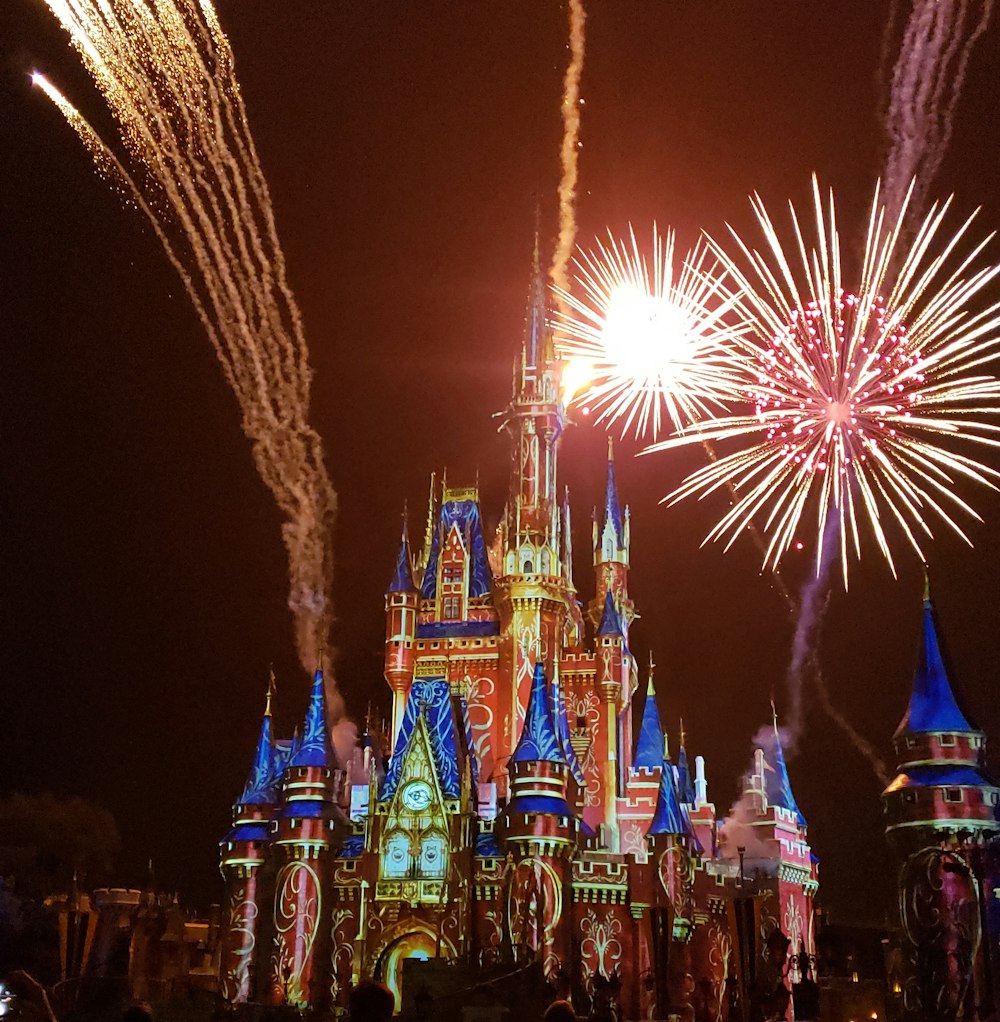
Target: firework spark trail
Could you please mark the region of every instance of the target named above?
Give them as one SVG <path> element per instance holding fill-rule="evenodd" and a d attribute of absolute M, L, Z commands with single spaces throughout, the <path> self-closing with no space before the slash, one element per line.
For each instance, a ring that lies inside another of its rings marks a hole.
<path fill-rule="evenodd" d="M 790 210 L 794 239 L 790 257 L 759 198 L 754 203 L 766 241 L 763 251 L 753 250 L 734 233 L 737 256 L 710 242 L 739 294 L 738 308 L 755 326 L 741 337 L 748 413 L 697 424 L 651 449 L 659 450 L 705 440 L 742 440 L 741 448 L 692 474 L 667 499 L 673 502 L 692 495 L 704 496 L 731 481 L 741 496 L 708 535 L 731 544 L 750 522 L 762 518 L 768 541 L 765 562 L 775 569 L 795 539 L 805 512 L 815 507 L 819 538 L 831 513 L 840 521 L 840 558 L 846 585 L 849 552 L 860 555 L 862 521 L 892 568 L 893 558 L 886 522 L 891 522 L 924 561 L 918 534 L 932 535 L 928 521 L 934 516 L 969 542 L 953 516 L 960 512 L 978 519 L 976 512 L 954 490 L 960 477 L 996 488 L 999 472 L 951 448 L 969 444 L 999 446 L 1000 426 L 983 420 L 1000 412 L 1000 380 L 977 369 L 996 358 L 1000 343 L 1000 301 L 974 313 L 970 306 L 1000 273 L 1000 266 L 975 267 L 988 238 L 963 255 L 958 254 L 972 217 L 950 239 L 938 239 L 949 204 L 932 209 L 909 248 L 899 251 L 902 217 L 887 226 L 877 192 L 873 203 L 858 294 L 853 296 L 843 287 L 840 248 L 832 197 L 826 209 L 814 181 L 816 247 L 809 248 L 794 208 Z M 816 544 L 819 571 L 821 540 Z"/>
<path fill-rule="evenodd" d="M 910 204 L 912 220 L 922 215 L 926 207 L 930 186 L 939 170 L 953 131 L 954 115 L 974 46 L 987 27 L 992 13 L 993 0 L 914 0 L 893 73 L 885 121 L 888 150 L 884 173 L 887 211 L 893 221 L 902 209 L 910 182 L 916 180 L 916 191 Z"/>
<path fill-rule="evenodd" d="M 568 405 L 584 401 L 597 412 L 596 422 L 621 423 L 621 436 L 634 428 L 636 437 L 659 434 L 665 419 L 671 430 L 725 411 L 725 401 L 736 396 L 737 375 L 730 361 L 734 338 L 747 327 L 744 321 L 732 315 L 734 299 L 728 296 L 719 297 L 715 262 L 702 243 L 678 265 L 673 230 L 660 234 L 654 224 L 649 258 L 641 249 L 631 226 L 627 243 L 611 236 L 575 258 L 574 291 L 554 286 L 561 307 L 554 319 L 557 349 L 564 362 L 564 399 Z"/>
<path fill-rule="evenodd" d="M 550 281 L 557 290 L 557 304 L 561 313 L 567 313 L 561 295 L 569 291 L 567 269 L 573 250 L 576 234 L 575 202 L 577 185 L 580 118 L 580 83 L 584 59 L 586 14 L 581 0 L 569 0 L 569 38 L 570 60 L 565 74 L 562 110 L 564 130 L 561 151 L 562 175 L 558 191 L 559 205 L 559 235 L 550 270 Z"/>
<path fill-rule="evenodd" d="M 289 605 L 294 615 L 298 653 L 306 669 L 314 667 L 331 625 L 332 530 L 337 498 L 324 466 L 321 440 L 308 422 L 311 374 L 300 311 L 289 286 L 266 180 L 254 145 L 234 68 L 232 51 L 210 0 L 47 0 L 120 125 L 122 143 L 135 169 L 131 173 L 65 98 L 43 78 L 36 79 L 85 144 L 100 169 L 145 213 L 193 302 L 240 407 L 243 428 L 251 442 L 255 466 L 283 515 L 282 533 L 289 565 Z"/>

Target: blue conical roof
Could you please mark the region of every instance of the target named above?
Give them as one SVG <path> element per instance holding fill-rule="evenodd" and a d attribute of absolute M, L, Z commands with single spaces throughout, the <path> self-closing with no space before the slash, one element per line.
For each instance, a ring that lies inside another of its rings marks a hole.
<path fill-rule="evenodd" d="M 246 783 L 239 801 L 239 805 L 269 805 L 278 803 L 281 771 L 276 769 L 277 760 L 272 735 L 272 720 L 268 701 L 268 707 L 263 718 L 253 763 Z"/>
<path fill-rule="evenodd" d="M 798 824 L 802 827 L 806 827 L 806 821 L 797 804 L 793 794 L 785 760 L 776 716 L 773 724 L 774 738 L 773 752 L 769 755 L 765 752 L 765 789 L 768 803 L 792 812 L 796 815 Z"/>
<path fill-rule="evenodd" d="M 609 441 L 606 488 L 604 510 L 604 525 L 611 524 L 619 546 L 624 546 L 624 533 L 622 517 L 617 490 L 612 440 L 609 436 Z"/>
<path fill-rule="evenodd" d="M 568 764 L 556 731 L 552 709 L 550 705 L 543 665 L 539 662 L 535 666 L 526 714 L 521 735 L 511 757 L 511 762 L 525 762 L 544 761 Z"/>
<path fill-rule="evenodd" d="M 557 676 L 552 686 L 553 706 L 557 735 L 561 748 L 574 778 L 582 788 L 585 783 L 585 777 L 576 755 L 572 747 L 565 700 Z"/>
<path fill-rule="evenodd" d="M 598 636 L 616 636 L 623 637 L 623 633 L 620 618 L 616 610 L 612 593 L 608 589 L 606 595 L 602 618 L 597 632 Z"/>
<path fill-rule="evenodd" d="M 647 832 L 648 835 L 688 835 L 690 831 L 688 822 L 681 808 L 677 793 L 673 766 L 667 758 L 661 758 L 661 777 L 657 803 L 653 819 Z"/>
<path fill-rule="evenodd" d="M 294 749 L 289 765 L 291 767 L 312 767 L 332 768 L 336 766 L 336 758 L 331 742 L 327 715 L 323 671 L 317 670 L 314 676 L 310 700 L 306 715 L 303 732 Z"/>
<path fill-rule="evenodd" d="M 923 604 L 923 632 L 919 660 L 908 709 L 896 732 L 897 736 L 906 732 L 974 732 L 978 730 L 972 725 L 959 707 L 945 669 L 932 603 L 928 595 Z"/>
<path fill-rule="evenodd" d="M 391 593 L 415 591 L 411 566 L 411 560 L 407 529 L 405 519 L 394 573 L 387 592 Z"/>
<path fill-rule="evenodd" d="M 651 673 L 648 683 L 647 692 L 634 759 L 634 768 L 648 770 L 657 769 L 662 766 L 664 753 L 664 741 L 663 730 L 657 706 Z"/>

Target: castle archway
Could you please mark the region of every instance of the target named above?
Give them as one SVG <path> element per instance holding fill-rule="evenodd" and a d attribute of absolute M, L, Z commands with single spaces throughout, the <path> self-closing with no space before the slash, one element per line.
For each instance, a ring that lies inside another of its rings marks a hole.
<path fill-rule="evenodd" d="M 402 1009 L 403 965 L 407 959 L 429 960 L 438 954 L 438 935 L 428 929 L 421 928 L 410 931 L 393 940 L 382 952 L 378 959 L 375 972 L 376 978 L 388 986 L 395 996 L 397 1014 Z M 454 956 L 454 948 L 446 938 L 440 941 L 440 957 L 449 958 Z"/>

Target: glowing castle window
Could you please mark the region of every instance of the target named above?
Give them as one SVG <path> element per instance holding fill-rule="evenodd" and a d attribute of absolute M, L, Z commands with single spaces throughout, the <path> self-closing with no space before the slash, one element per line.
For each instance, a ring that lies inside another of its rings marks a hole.
<path fill-rule="evenodd" d="M 446 841 L 444 836 L 438 833 L 432 833 L 422 838 L 420 846 L 419 869 L 419 876 L 424 877 L 437 878 L 445 876 L 446 856 Z"/>
<path fill-rule="evenodd" d="M 382 875 L 387 878 L 403 878 L 409 875 L 411 858 L 409 839 L 404 833 L 398 832 L 388 836 L 385 843 L 385 847 L 382 859 Z"/>

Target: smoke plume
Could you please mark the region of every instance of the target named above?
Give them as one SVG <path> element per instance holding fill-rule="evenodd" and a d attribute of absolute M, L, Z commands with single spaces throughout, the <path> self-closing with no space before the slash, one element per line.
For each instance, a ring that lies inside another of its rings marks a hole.
<path fill-rule="evenodd" d="M 577 182 L 580 120 L 580 85 L 584 56 L 586 16 L 582 0 L 569 0 L 569 39 L 570 61 L 565 74 L 562 107 L 564 129 L 561 150 L 562 175 L 558 190 L 559 206 L 559 235 L 550 270 L 550 281 L 556 289 L 557 302 L 561 313 L 569 313 L 558 293 L 570 291 L 567 267 L 574 247 L 576 232 L 575 203 Z"/>

